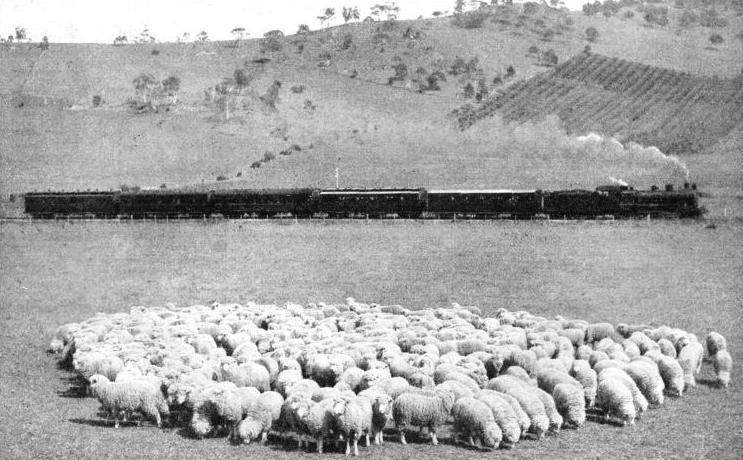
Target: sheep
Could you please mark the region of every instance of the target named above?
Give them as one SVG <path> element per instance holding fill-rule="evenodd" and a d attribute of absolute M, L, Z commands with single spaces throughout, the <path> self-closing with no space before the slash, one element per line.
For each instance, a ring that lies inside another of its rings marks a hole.
<path fill-rule="evenodd" d="M 597 374 L 590 366 L 589 361 L 576 359 L 570 371 L 570 375 L 580 382 L 584 389 L 584 391 L 587 407 L 594 407 L 597 387 Z"/>
<path fill-rule="evenodd" d="M 530 431 L 534 432 L 540 440 L 548 430 L 550 425 L 544 404 L 536 393 L 536 388 L 527 384 L 515 377 L 506 375 L 502 375 L 489 381 L 486 388 L 508 394 L 516 398 L 523 409 L 529 417 L 530 421 Z"/>
<path fill-rule="evenodd" d="M 669 340 L 665 338 L 660 338 L 657 342 L 660 352 L 664 355 L 668 356 L 672 358 L 677 358 L 677 353 L 676 348 L 673 343 Z"/>
<path fill-rule="evenodd" d="M 353 455 L 358 457 L 358 441 L 361 436 L 365 436 L 367 448 L 370 444 L 369 439 L 369 435 L 372 430 L 372 423 L 373 413 L 371 401 L 367 398 L 355 396 L 341 396 L 334 399 L 332 411 L 333 412 L 335 428 L 340 435 L 346 439 L 346 456 L 351 452 L 351 442 L 353 439 Z"/>
<path fill-rule="evenodd" d="M 391 417 L 391 407 L 393 400 L 391 396 L 374 388 L 362 391 L 357 395 L 360 397 L 365 397 L 370 400 L 372 407 L 372 418 L 371 433 L 375 444 L 379 445 L 384 443 L 383 434 L 383 429 Z"/>
<path fill-rule="evenodd" d="M 698 374 L 701 368 L 704 350 L 701 344 L 697 342 L 691 342 L 680 350 L 677 359 L 683 370 L 685 387 L 692 388 L 696 386 L 695 374 Z"/>
<path fill-rule="evenodd" d="M 400 442 L 406 445 L 405 431 L 409 426 L 428 427 L 433 445 L 437 445 L 436 429 L 448 419 L 454 402 L 454 394 L 448 390 L 438 390 L 431 396 L 413 393 L 404 393 L 394 400 L 392 408 L 393 419 L 400 434 Z"/>
<path fill-rule="evenodd" d="M 648 401 L 639 389 L 637 385 L 634 381 L 624 370 L 617 368 L 609 368 L 599 373 L 598 378 L 599 385 L 602 380 L 611 379 L 619 381 L 629 389 L 633 399 L 636 415 L 643 413 L 648 409 L 649 405 Z"/>
<path fill-rule="evenodd" d="M 533 382 L 526 370 L 519 366 L 509 366 L 502 375 L 511 375 L 519 379 L 532 386 Z"/>
<path fill-rule="evenodd" d="M 248 444 L 252 441 L 260 437 L 262 445 L 266 443 L 268 433 L 272 425 L 273 420 L 271 410 L 259 401 L 254 401 L 243 408 L 244 417 L 237 425 L 235 429 L 235 438 L 237 443 L 243 443 Z"/>
<path fill-rule="evenodd" d="M 582 392 L 583 387 L 579 381 L 572 377 L 567 372 L 563 372 L 555 369 L 547 368 L 549 369 L 544 369 L 538 372 L 537 377 L 537 383 L 538 387 L 550 394 L 552 394 L 556 385 L 561 383 L 568 384 L 578 387 Z"/>
<path fill-rule="evenodd" d="M 497 392 L 489 390 L 485 390 L 478 395 L 476 399 L 490 409 L 496 422 L 501 430 L 502 435 L 501 446 L 509 448 L 513 446 L 518 441 L 521 436 L 521 428 L 517 414 L 507 399 Z M 527 425 L 526 429 L 528 429 L 528 416 L 526 416 L 527 420 Z"/>
<path fill-rule="evenodd" d="M 634 425 L 636 414 L 631 391 L 620 381 L 613 378 L 607 378 L 600 381 L 597 389 L 596 406 L 604 411 L 607 420 L 613 415 L 617 417 L 621 420 L 623 425 Z"/>
<path fill-rule="evenodd" d="M 553 433 L 558 433 L 563 424 L 563 418 L 557 409 L 556 404 L 551 394 L 539 388 L 535 388 L 535 393 L 544 405 L 547 416 L 549 420 L 549 431 Z"/>
<path fill-rule="evenodd" d="M 656 406 L 660 405 L 664 403 L 664 398 L 663 393 L 665 386 L 656 364 L 639 358 L 630 362 L 624 371 L 631 377 L 647 400 L 649 404 Z"/>
<path fill-rule="evenodd" d="M 301 371 L 296 369 L 287 369 L 279 372 L 275 384 L 275 388 L 282 396 L 286 398 L 291 390 L 292 387 L 303 380 L 303 377 Z"/>
<path fill-rule="evenodd" d="M 453 392 L 455 396 L 455 401 L 460 399 L 464 397 L 469 397 L 471 398 L 475 396 L 475 393 L 466 385 L 462 383 L 455 380 L 447 380 L 436 386 L 436 389 L 447 389 Z"/>
<path fill-rule="evenodd" d="M 592 323 L 594 324 L 589 324 L 586 330 L 585 343 L 592 343 L 597 342 L 605 338 L 615 338 L 617 335 L 613 325 L 609 323 Z"/>
<path fill-rule="evenodd" d="M 732 369 L 732 358 L 729 352 L 724 348 L 716 348 L 717 352 L 711 356 L 711 358 L 718 382 L 722 387 L 728 387 L 730 383 L 730 373 Z"/>
<path fill-rule="evenodd" d="M 124 411 L 124 420 L 136 410 L 154 419 L 158 427 L 162 426 L 161 416 L 169 416 L 169 408 L 160 389 L 144 381 L 111 382 L 106 376 L 96 374 L 90 377 L 90 389 L 93 396 L 101 403 L 108 415 L 113 415 L 115 420 L 115 428 L 119 427 L 119 415 Z"/>
<path fill-rule="evenodd" d="M 671 356 L 662 355 L 656 363 L 660 374 L 663 380 L 666 390 L 673 395 L 682 396 L 685 384 L 684 379 L 684 372 L 678 361 Z"/>
<path fill-rule="evenodd" d="M 316 403 L 307 399 L 301 399 L 296 402 L 296 408 L 294 411 L 296 428 L 299 435 L 300 447 L 302 446 L 304 436 L 314 439 L 317 444 L 317 453 L 323 453 L 324 441 L 335 428 L 335 421 L 333 413 L 334 400 L 324 400 Z"/>
<path fill-rule="evenodd" d="M 473 398 L 463 398 L 454 403 L 452 410 L 452 414 L 454 423 L 455 443 L 457 443 L 460 435 L 466 436 L 469 440 L 470 445 L 474 445 L 476 440 L 480 441 L 483 447 L 493 448 L 497 448 L 501 441 L 503 436 L 500 428 L 496 422 L 492 410 L 480 401 Z"/>
<path fill-rule="evenodd" d="M 725 337 L 720 334 L 720 333 L 712 331 L 706 337 L 705 341 L 707 350 L 710 358 L 714 356 L 718 351 L 723 350 L 727 350 L 727 343 Z"/>
<path fill-rule="evenodd" d="M 568 383 L 559 383 L 553 387 L 552 395 L 556 408 L 564 420 L 564 424 L 576 427 L 582 427 L 586 420 L 585 400 L 584 393 L 581 387 Z"/>
<path fill-rule="evenodd" d="M 599 375 L 604 369 L 613 368 L 617 368 L 622 369 L 626 368 L 626 363 L 622 361 L 609 359 L 607 360 L 603 360 L 597 363 L 593 366 L 593 370 Z"/>

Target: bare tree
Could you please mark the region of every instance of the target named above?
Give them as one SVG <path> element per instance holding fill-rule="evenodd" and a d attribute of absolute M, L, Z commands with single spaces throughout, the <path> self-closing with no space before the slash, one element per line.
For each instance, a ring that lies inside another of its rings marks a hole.
<path fill-rule="evenodd" d="M 333 8 L 326 8 L 323 14 L 323 15 L 316 17 L 320 20 L 321 24 L 321 28 L 325 28 L 325 23 L 329 22 L 331 18 L 335 15 L 335 9 Z"/>
<path fill-rule="evenodd" d="M 42 50 L 48 50 L 50 45 L 49 46 L 49 41 L 47 36 L 45 35 L 39 44 L 39 48 Z"/>
<path fill-rule="evenodd" d="M 27 39 L 27 33 L 25 27 L 21 27 L 19 26 L 15 28 L 15 38 L 17 42 L 20 42 Z"/>
<path fill-rule="evenodd" d="M 121 34 L 114 39 L 113 44 L 115 46 L 119 46 L 127 44 L 128 42 L 127 36 L 125 34 Z"/>
<path fill-rule="evenodd" d="M 161 84 L 152 74 L 142 73 L 133 80 L 132 82 L 135 89 L 135 97 L 136 109 L 141 111 L 150 108 L 157 110 L 155 98 L 160 94 Z"/>
<path fill-rule="evenodd" d="M 237 94 L 237 86 L 235 82 L 232 78 L 225 78 L 219 83 L 210 88 L 206 92 L 207 98 L 217 106 L 220 110 L 224 110 L 226 120 L 229 120 L 230 116 L 230 106 L 234 106 Z"/>
<path fill-rule="evenodd" d="M 197 39 L 198 41 L 203 43 L 209 41 L 209 39 L 208 35 L 206 31 L 202 31 L 197 34 Z"/>

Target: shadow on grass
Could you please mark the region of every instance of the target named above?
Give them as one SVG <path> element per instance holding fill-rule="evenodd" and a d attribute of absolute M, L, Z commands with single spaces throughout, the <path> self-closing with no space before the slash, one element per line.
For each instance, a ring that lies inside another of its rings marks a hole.
<path fill-rule="evenodd" d="M 62 380 L 69 385 L 67 389 L 62 391 L 57 392 L 58 396 L 66 398 L 84 398 L 88 397 L 88 381 L 78 374 L 73 376 L 63 378 Z"/>
<path fill-rule="evenodd" d="M 712 388 L 720 388 L 722 387 L 718 380 L 715 378 L 698 378 L 700 379 L 696 379 L 696 383 L 699 384 Z"/>
<path fill-rule="evenodd" d="M 97 427 L 115 428 L 115 424 L 113 420 L 97 419 L 91 419 L 73 418 L 68 421 L 75 424 Z M 126 421 L 128 422 L 119 421 L 120 427 L 134 426 L 138 425 L 133 421 Z"/>

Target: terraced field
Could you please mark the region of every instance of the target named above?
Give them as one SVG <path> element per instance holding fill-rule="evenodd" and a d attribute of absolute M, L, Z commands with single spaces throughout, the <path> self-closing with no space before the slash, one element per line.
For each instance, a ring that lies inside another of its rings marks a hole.
<path fill-rule="evenodd" d="M 743 75 L 730 79 L 697 76 L 587 52 L 583 52 L 559 65 L 549 72 L 515 84 L 479 105 L 468 104 L 452 112 L 460 128 L 466 129 L 481 119 L 498 113 L 509 121 L 521 122 L 539 119 L 549 114 L 556 114 L 571 133 L 581 134 L 593 131 L 612 135 L 622 142 L 632 141 L 656 146 L 667 153 L 681 154 L 698 152 L 704 147 L 715 143 L 743 122 Z"/>

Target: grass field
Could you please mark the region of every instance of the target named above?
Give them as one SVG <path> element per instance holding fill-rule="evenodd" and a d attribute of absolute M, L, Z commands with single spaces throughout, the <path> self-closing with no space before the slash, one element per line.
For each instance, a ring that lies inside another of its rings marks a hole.
<path fill-rule="evenodd" d="M 165 223 L 64 222 L 0 224 L 0 341 L 0 400 L 4 401 L 0 437 L 4 442 L 2 458 L 107 457 L 187 458 L 260 456 L 266 458 L 295 458 L 298 452 L 272 444 L 266 447 L 232 447 L 224 439 L 192 440 L 176 429 L 158 430 L 150 425 L 118 429 L 105 426 L 97 415 L 97 403 L 70 390 L 72 374 L 57 368 L 55 359 L 43 352 L 54 328 L 62 323 L 82 320 L 98 312 L 126 311 L 133 305 L 159 306 L 171 302 L 181 306 L 215 301 L 306 302 L 315 301 L 338 302 L 350 295 L 362 301 L 400 304 L 411 307 L 441 306 L 455 302 L 479 305 L 487 313 L 501 306 L 547 316 L 562 315 L 596 321 L 656 322 L 681 327 L 702 336 L 713 329 L 727 336 L 735 364 L 731 387 L 725 391 L 710 385 L 714 374 L 706 363 L 698 386 L 680 399 L 670 398 L 664 406 L 645 415 L 634 428 L 623 429 L 592 422 L 579 431 L 565 430 L 558 436 L 519 444 L 515 450 L 484 453 L 446 445 L 411 444 L 404 448 L 393 440 L 381 447 L 362 448 L 362 457 L 410 457 L 480 458 L 484 455 L 513 458 L 736 458 L 743 447 L 743 389 L 740 363 L 743 358 L 741 306 L 743 302 L 743 226 L 738 222 L 718 221 L 715 231 L 698 222 L 588 222 L 312 221 L 224 221 Z"/>

